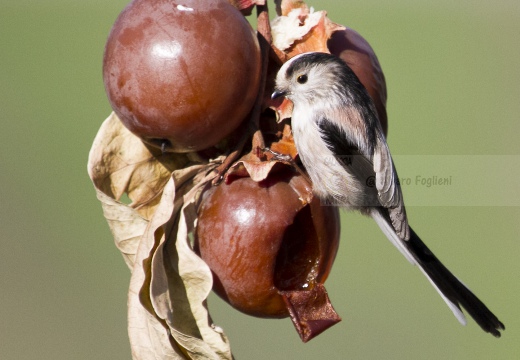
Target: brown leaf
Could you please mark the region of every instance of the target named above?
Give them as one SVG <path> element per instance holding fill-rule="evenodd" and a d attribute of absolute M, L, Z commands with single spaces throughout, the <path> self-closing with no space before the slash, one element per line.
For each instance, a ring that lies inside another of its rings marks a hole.
<path fill-rule="evenodd" d="M 257 147 L 250 152 L 241 157 L 238 161 L 233 164 L 225 176 L 226 183 L 229 183 L 233 178 L 242 177 L 249 177 L 256 182 L 265 181 L 271 172 L 276 172 L 287 166 L 295 166 L 294 161 L 297 155 L 297 152 L 290 126 L 286 124 L 283 131 L 282 138 L 276 142 L 271 143 L 269 149 L 265 151 Z M 277 158 L 277 155 L 289 157 L 286 159 Z"/>
<path fill-rule="evenodd" d="M 96 136 L 89 154 L 88 167 L 88 173 L 95 187 L 97 196 L 101 203 L 105 217 L 113 235 L 116 246 L 120 250 L 127 265 L 132 268 L 139 243 L 149 220 L 153 213 L 162 193 L 162 189 L 170 177 L 172 169 L 182 166 L 187 160 L 185 155 L 156 156 L 135 136 L 126 129 L 113 112 L 103 123 Z M 119 201 L 126 192 L 132 201 L 129 207 Z"/>
<path fill-rule="evenodd" d="M 173 174 L 174 181 L 178 184 L 175 199 L 175 206 L 172 217 L 165 227 L 165 236 L 160 243 L 152 259 L 152 281 L 150 287 L 151 298 L 154 309 L 157 315 L 166 322 L 176 342 L 182 346 L 194 359 L 231 359 L 229 344 L 223 333 L 217 328 L 210 326 L 208 311 L 204 303 L 212 288 L 212 277 L 210 269 L 200 257 L 193 252 L 188 235 L 193 232 L 196 223 L 198 200 L 203 188 L 213 179 L 214 174 L 207 175 L 207 167 L 192 166 L 183 170 L 185 175 L 178 171 Z M 189 181 L 183 183 L 180 175 L 191 177 Z"/>
<path fill-rule="evenodd" d="M 313 9 L 309 9 L 302 1 L 301 6 L 294 8 L 286 15 L 279 16 L 272 21 L 273 44 L 279 49 L 284 51 L 290 58 L 301 53 L 310 51 L 329 52 L 327 45 L 327 41 L 331 36 L 333 32 L 344 28 L 343 26 L 333 23 L 327 16 L 325 11 L 314 12 Z"/>
<path fill-rule="evenodd" d="M 88 170 L 117 246 L 121 251 L 127 264 L 132 270 L 128 302 L 128 328 L 133 357 L 140 360 L 157 359 L 232 359 L 228 341 L 222 330 L 212 325 L 204 302 L 212 287 L 212 276 L 207 266 L 191 249 L 189 234 L 194 228 L 196 220 L 196 204 L 202 188 L 215 176 L 212 171 L 223 158 L 207 162 L 191 162 L 188 154 L 163 154 L 148 148 L 124 127 L 113 113 L 102 125 L 92 147 L 89 157 Z M 130 205 L 123 204 L 119 200 L 126 192 L 132 201 Z"/>
<path fill-rule="evenodd" d="M 271 27 L 273 39 L 273 45 L 277 47 L 280 50 L 287 52 L 289 48 L 293 45 L 295 41 L 303 38 L 313 27 L 317 25 L 320 19 L 320 13 L 315 12 L 307 14 L 306 12 L 306 8 L 301 8 L 299 9 L 293 9 L 289 14 L 276 17 L 271 22 Z"/>
<path fill-rule="evenodd" d="M 138 211 L 144 218 L 149 219 L 158 203 L 163 189 L 173 170 L 184 167 L 188 162 L 188 156 L 184 154 L 176 154 L 170 153 L 162 154 L 160 150 L 149 148 L 141 140 L 126 129 L 113 112 L 102 125 L 95 139 L 89 155 L 88 171 L 92 181 L 98 190 L 118 201 L 126 193 L 132 202 L 130 206 Z"/>
<path fill-rule="evenodd" d="M 209 268 L 192 250 L 188 234 L 194 230 L 196 219 L 196 205 L 202 188 L 212 180 L 214 176 L 210 171 L 215 165 L 205 165 L 197 164 L 173 172 L 172 177 L 165 188 L 160 202 L 141 241 L 133 270 L 129 293 L 129 332 L 133 349 L 140 352 L 143 356 L 135 359 L 154 359 L 157 354 L 168 354 L 171 358 L 180 348 L 187 359 L 232 359 L 228 341 L 221 330 L 211 324 L 205 301 L 212 287 L 212 277 Z M 158 343 L 159 348 L 142 349 L 142 344 Z M 169 343 L 162 341 L 166 335 L 169 339 Z M 143 314 L 143 308 L 149 315 Z"/>
<path fill-rule="evenodd" d="M 227 183 L 233 178 L 240 177 L 251 177 L 254 181 L 258 182 L 266 179 L 269 174 L 273 168 L 277 163 L 276 161 L 268 161 L 264 159 L 260 159 L 255 153 L 257 151 L 253 151 L 245 155 L 230 168 L 225 177 Z"/>
<path fill-rule="evenodd" d="M 329 53 L 329 50 L 327 46 L 327 41 L 331 36 L 333 32 L 339 29 L 344 28 L 332 22 L 326 15 L 326 11 L 319 11 L 320 17 L 318 22 L 305 36 L 300 39 L 295 41 L 292 46 L 290 51 L 288 52 L 289 58 L 301 53 L 313 51 L 324 52 Z"/>
<path fill-rule="evenodd" d="M 290 156 L 294 161 L 298 154 L 292 133 L 290 125 L 285 124 L 282 138 L 277 142 L 271 144 L 270 149 L 275 152 L 282 154 L 286 154 Z"/>
<path fill-rule="evenodd" d="M 96 188 L 97 197 L 102 204 L 103 213 L 113 235 L 116 246 L 120 251 L 128 267 L 132 269 L 140 240 L 148 224 L 148 220 L 144 219 L 135 209 L 124 205 L 118 202 L 101 191 Z"/>
<path fill-rule="evenodd" d="M 169 201 L 175 194 L 175 187 L 172 179 L 166 186 L 162 199 L 143 235 L 137 252 L 130 283 L 128 298 L 128 332 L 134 360 L 169 359 L 188 359 L 177 344 L 172 341 L 164 322 L 159 319 L 154 312 L 149 295 L 149 285 L 151 280 L 150 261 L 149 257 L 156 250 L 156 237 L 161 237 L 161 227 L 170 217 L 173 210 L 173 201 Z"/>
<path fill-rule="evenodd" d="M 177 344 L 171 342 L 170 337 L 162 324 L 151 314 L 139 304 L 138 297 L 131 297 L 128 303 L 129 312 L 128 314 L 129 336 L 131 344 L 132 359 L 137 360 L 155 360 L 159 359 L 184 360 L 188 359 Z"/>

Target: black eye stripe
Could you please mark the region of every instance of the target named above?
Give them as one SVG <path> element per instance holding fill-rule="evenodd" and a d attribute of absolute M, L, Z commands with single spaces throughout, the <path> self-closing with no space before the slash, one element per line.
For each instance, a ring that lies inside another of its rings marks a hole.
<path fill-rule="evenodd" d="M 301 84 L 303 84 L 307 82 L 308 78 L 306 74 L 302 74 L 297 77 L 297 82 Z"/>

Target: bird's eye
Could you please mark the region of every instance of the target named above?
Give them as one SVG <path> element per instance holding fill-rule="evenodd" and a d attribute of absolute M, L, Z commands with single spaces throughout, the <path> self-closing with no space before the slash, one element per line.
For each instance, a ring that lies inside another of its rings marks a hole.
<path fill-rule="evenodd" d="M 303 84 L 307 82 L 308 78 L 307 75 L 303 74 L 297 77 L 297 81 L 299 84 Z"/>

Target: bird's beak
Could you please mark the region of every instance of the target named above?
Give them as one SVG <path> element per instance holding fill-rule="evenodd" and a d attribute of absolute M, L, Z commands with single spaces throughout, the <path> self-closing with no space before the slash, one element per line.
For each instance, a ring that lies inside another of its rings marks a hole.
<path fill-rule="evenodd" d="M 274 89 L 276 90 L 272 93 L 271 98 L 271 99 L 275 99 L 279 97 L 287 95 L 285 91 Z"/>

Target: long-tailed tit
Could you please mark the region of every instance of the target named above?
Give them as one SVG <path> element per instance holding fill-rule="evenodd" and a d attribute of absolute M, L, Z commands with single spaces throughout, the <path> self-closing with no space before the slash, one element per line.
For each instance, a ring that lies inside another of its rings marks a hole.
<path fill-rule="evenodd" d="M 312 181 L 315 194 L 325 202 L 357 210 L 373 218 L 387 237 L 412 264 L 417 265 L 435 288 L 463 326 L 466 322 L 461 306 L 473 317 L 483 330 L 499 338 L 504 326 L 492 312 L 460 281 L 441 263 L 409 226 L 398 177 L 371 98 L 352 70 L 341 60 L 333 55 L 322 53 L 305 53 L 292 58 L 283 65 L 277 74 L 276 85 L 272 98 L 284 96 L 293 102 L 292 127 L 295 142 L 300 158 Z"/>

